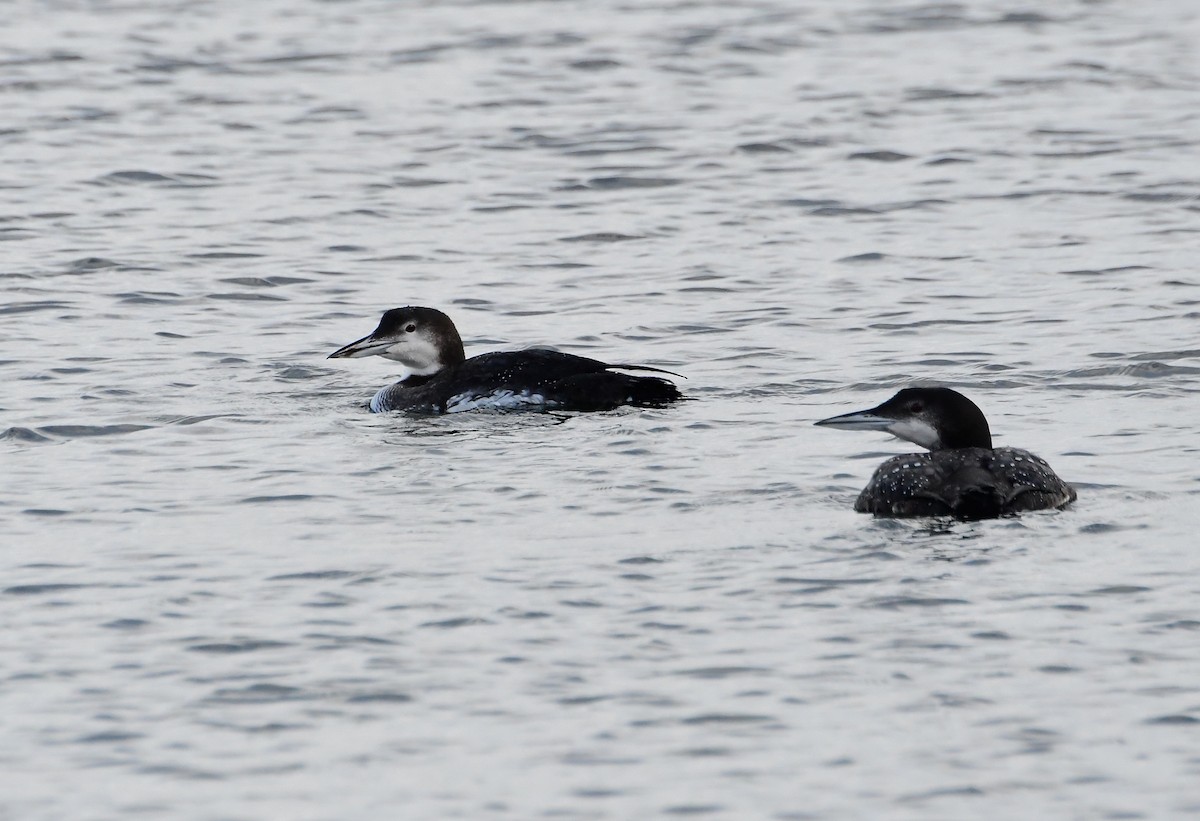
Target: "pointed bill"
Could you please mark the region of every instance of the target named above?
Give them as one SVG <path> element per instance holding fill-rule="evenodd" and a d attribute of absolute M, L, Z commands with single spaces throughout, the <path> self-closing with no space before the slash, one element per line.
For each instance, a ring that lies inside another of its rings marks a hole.
<path fill-rule="evenodd" d="M 849 413 L 820 420 L 813 424 L 817 425 L 850 430 L 870 430 L 889 431 L 896 423 L 896 419 L 879 415 L 872 410 Z"/>
<path fill-rule="evenodd" d="M 391 341 L 383 341 L 374 339 L 372 334 L 350 343 L 329 354 L 327 358 L 357 358 L 381 354 L 391 346 Z"/>

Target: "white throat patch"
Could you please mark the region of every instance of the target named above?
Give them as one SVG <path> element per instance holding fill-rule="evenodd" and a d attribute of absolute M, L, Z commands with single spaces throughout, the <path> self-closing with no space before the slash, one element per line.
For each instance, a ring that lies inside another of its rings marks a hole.
<path fill-rule="evenodd" d="M 933 450 L 940 446 L 940 436 L 933 426 L 919 419 L 908 418 L 896 421 L 886 429 L 900 439 L 912 442 L 927 449 Z"/>
<path fill-rule="evenodd" d="M 409 375 L 432 375 L 443 369 L 438 346 L 421 334 L 408 334 L 399 339 L 379 354 L 385 358 L 399 362 L 405 366 Z"/>

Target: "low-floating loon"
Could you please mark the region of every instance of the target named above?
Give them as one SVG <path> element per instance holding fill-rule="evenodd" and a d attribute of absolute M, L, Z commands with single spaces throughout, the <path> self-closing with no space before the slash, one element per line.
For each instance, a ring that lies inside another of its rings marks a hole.
<path fill-rule="evenodd" d="M 1025 511 L 1065 507 L 1077 498 L 1075 490 L 1056 475 L 1046 461 L 1027 451 L 1013 448 L 993 448 L 989 426 L 983 412 L 964 395 L 944 387 L 905 388 L 877 407 L 820 420 L 814 424 L 853 430 L 881 430 L 929 449 L 928 453 L 907 454 L 888 459 L 878 468 L 855 502 L 855 511 L 883 516 L 951 516 L 962 519 L 985 519 Z"/>
<path fill-rule="evenodd" d="M 352 358 L 376 355 L 401 363 L 406 369 L 400 381 L 377 392 L 369 404 L 372 412 L 404 411 L 437 414 L 484 408 L 547 410 L 610 410 L 623 405 L 656 406 L 683 398 L 674 384 L 664 378 L 631 376 L 612 369 L 639 370 L 676 375 L 668 371 L 641 365 L 615 364 L 546 349 L 485 353 L 467 359 L 458 330 L 447 315 L 433 308 L 410 306 L 386 310 L 374 332 L 333 352 L 328 358 Z"/>

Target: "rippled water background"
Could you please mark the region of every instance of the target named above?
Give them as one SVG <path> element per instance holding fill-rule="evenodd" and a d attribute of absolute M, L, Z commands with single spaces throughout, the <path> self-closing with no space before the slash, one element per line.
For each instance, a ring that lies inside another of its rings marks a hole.
<path fill-rule="evenodd" d="M 0 35 L 0 376 L 1 380 L 0 817 L 28 819 L 187 818 L 1164 818 L 1200 813 L 1200 613 L 1197 608 L 1200 165 L 1200 7 L 1188 0 L 1149 3 L 627 2 L 213 2 L 10 4 Z M 363 403 L 395 374 L 384 361 L 325 361 L 328 351 L 369 331 L 385 307 L 433 304 L 454 315 L 472 352 L 537 344 L 684 371 L 691 402 L 669 408 L 574 416 L 469 414 L 440 420 L 368 415 Z M 987 411 L 998 441 L 1034 449 L 1081 492 L 1074 509 L 996 522 L 939 526 L 870 520 L 849 507 L 876 463 L 906 447 L 882 436 L 813 429 L 811 421 L 878 402 L 916 380 L 958 385 Z"/>

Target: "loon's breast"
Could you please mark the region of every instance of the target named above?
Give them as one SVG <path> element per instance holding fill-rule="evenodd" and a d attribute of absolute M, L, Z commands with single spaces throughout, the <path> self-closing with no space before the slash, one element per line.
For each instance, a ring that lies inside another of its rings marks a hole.
<path fill-rule="evenodd" d="M 854 504 L 856 511 L 886 516 L 954 516 L 966 519 L 990 518 L 1017 512 L 1063 507 L 1076 499 L 1075 491 L 1055 474 L 1045 460 L 1025 450 L 1013 448 L 961 448 L 901 455 L 888 460 L 879 467 Z"/>

